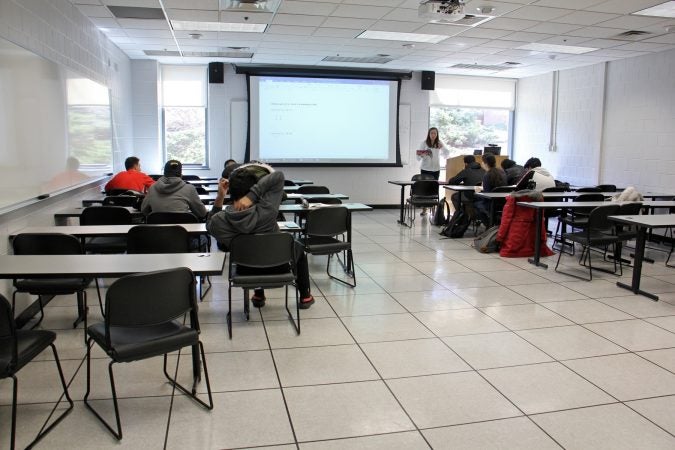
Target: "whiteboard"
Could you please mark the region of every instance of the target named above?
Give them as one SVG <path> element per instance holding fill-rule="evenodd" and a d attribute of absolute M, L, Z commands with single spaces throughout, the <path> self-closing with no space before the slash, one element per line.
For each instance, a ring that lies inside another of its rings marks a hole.
<path fill-rule="evenodd" d="M 86 183 L 111 171 L 112 165 L 112 136 L 110 94 L 107 88 L 62 66 L 32 53 L 8 41 L 0 39 L 0 211 L 32 199 Z"/>

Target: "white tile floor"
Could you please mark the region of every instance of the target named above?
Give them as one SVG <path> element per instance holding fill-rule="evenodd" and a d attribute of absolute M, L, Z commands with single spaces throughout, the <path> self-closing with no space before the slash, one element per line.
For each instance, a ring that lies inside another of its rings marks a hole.
<path fill-rule="evenodd" d="M 225 323 L 227 292 L 225 279 L 214 279 L 214 287 L 201 306 L 200 315 L 216 408 L 208 413 L 181 395 L 171 404 L 171 390 L 162 377 L 160 359 L 117 366 L 116 374 L 124 433 L 122 443 L 117 443 L 83 406 L 84 380 L 82 330 L 68 329 L 74 315 L 74 298 L 58 298 L 48 307 L 43 327 L 56 330 L 58 347 L 76 408 L 38 447 L 45 448 L 192 448 L 199 449 L 269 447 L 284 449 L 418 449 L 429 448 L 468 449 L 675 449 L 675 271 L 663 267 L 663 254 L 652 253 L 660 262 L 645 267 L 643 285 L 661 294 L 660 303 L 615 287 L 617 277 L 603 274 L 589 283 L 556 273 L 550 257 L 548 270 L 535 268 L 524 260 L 479 254 L 470 248 L 471 239 L 441 240 L 436 228 L 419 218 L 413 230 L 396 225 L 397 210 L 378 210 L 354 216 L 354 246 L 358 286 L 353 290 L 328 279 L 323 271 L 325 258 L 310 258 L 316 305 L 302 313 L 302 336 L 296 336 L 283 311 L 280 290 L 268 292 L 268 305 L 244 321 L 240 293 L 236 293 L 233 341 L 227 338 Z M 25 445 L 45 421 L 60 392 L 50 354 L 44 353 L 20 372 L 19 446 Z M 105 357 L 96 351 L 93 397 L 104 411 L 111 413 Z M 9 422 L 10 382 L 0 381 L 0 448 L 7 448 Z M 189 380 L 189 359 L 181 358 L 182 379 Z M 90 322 L 100 319 L 96 305 L 91 304 Z M 574 270 L 575 260 L 565 257 L 566 269 Z"/>

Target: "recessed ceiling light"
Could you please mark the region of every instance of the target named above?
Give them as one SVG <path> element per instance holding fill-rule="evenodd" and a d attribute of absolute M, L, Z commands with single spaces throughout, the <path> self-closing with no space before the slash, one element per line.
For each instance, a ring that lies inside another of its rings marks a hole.
<path fill-rule="evenodd" d="M 375 31 L 367 30 L 356 37 L 363 39 L 389 40 L 400 41 L 420 42 L 427 43 L 438 43 L 448 38 L 450 36 L 442 35 L 421 34 L 381 31 Z"/>
<path fill-rule="evenodd" d="M 658 5 L 635 12 L 632 14 L 639 15 L 650 16 L 675 18 L 675 1 L 669 1 L 662 4 Z"/>
<path fill-rule="evenodd" d="M 171 24 L 174 30 L 199 31 L 211 31 L 234 32 L 242 32 L 261 33 L 265 32 L 267 25 L 265 24 L 237 23 L 211 22 L 187 21 L 171 20 Z"/>
<path fill-rule="evenodd" d="M 578 54 L 582 54 L 598 50 L 598 48 L 585 47 L 550 44 L 535 43 L 531 43 L 516 48 L 516 49 L 542 52 L 555 53 Z"/>

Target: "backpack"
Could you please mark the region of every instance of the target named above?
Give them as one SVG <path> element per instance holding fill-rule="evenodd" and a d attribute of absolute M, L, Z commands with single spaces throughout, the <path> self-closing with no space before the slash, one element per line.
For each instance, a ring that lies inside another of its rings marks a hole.
<path fill-rule="evenodd" d="M 499 226 L 494 226 L 489 228 L 479 235 L 474 238 L 473 246 L 478 252 L 483 253 L 493 253 L 499 251 L 499 243 L 495 240 L 499 230 Z"/>
<path fill-rule="evenodd" d="M 461 210 L 456 211 L 446 226 L 441 230 L 440 234 L 449 238 L 459 238 L 463 237 L 465 233 L 469 226 L 470 222 L 469 218 L 465 211 Z"/>
<path fill-rule="evenodd" d="M 435 209 L 435 213 L 430 219 L 431 225 L 440 226 L 447 224 L 448 220 L 450 216 L 450 208 L 445 198 L 442 198 L 439 202 Z"/>

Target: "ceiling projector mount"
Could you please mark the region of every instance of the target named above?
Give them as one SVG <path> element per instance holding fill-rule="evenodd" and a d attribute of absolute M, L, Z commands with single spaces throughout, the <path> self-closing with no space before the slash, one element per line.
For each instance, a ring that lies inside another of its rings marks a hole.
<path fill-rule="evenodd" d="M 465 17 L 465 0 L 422 0 L 419 5 L 418 12 L 419 17 L 426 18 L 431 20 L 447 22 L 452 22 L 460 20 Z"/>

